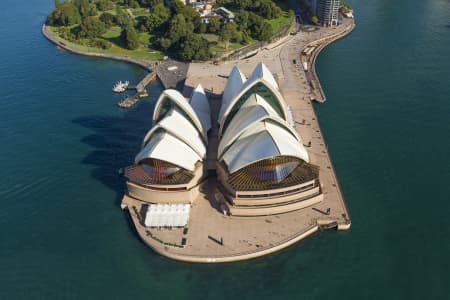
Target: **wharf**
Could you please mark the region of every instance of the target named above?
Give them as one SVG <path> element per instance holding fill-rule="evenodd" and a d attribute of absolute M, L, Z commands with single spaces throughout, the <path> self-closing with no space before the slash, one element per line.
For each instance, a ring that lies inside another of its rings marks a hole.
<path fill-rule="evenodd" d="M 117 105 L 121 108 L 130 108 L 132 107 L 143 98 L 147 96 L 148 96 L 147 92 L 145 88 L 148 84 L 157 79 L 157 75 L 155 71 L 153 71 L 148 74 L 135 86 L 128 86 L 127 89 L 130 90 L 136 90 L 136 94 L 127 97 L 118 102 Z"/>
<path fill-rule="evenodd" d="M 301 51 L 309 44 L 328 36 L 327 44 L 353 30 L 353 23 L 336 28 L 325 28 L 317 32 L 302 33 L 291 37 L 280 47 L 268 48 L 248 59 L 216 65 L 209 63 L 190 63 L 183 95 L 188 96 L 199 83 L 208 91 L 211 108 L 213 125 L 215 124 L 220 103 L 220 96 L 226 83 L 226 78 L 234 65 L 238 66 L 245 75 L 249 76 L 251 71 L 257 63 L 262 62 L 271 70 L 279 84 L 282 93 L 294 116 L 295 128 L 302 138 L 310 156 L 311 163 L 320 167 L 320 178 L 323 201 L 309 207 L 307 202 L 303 209 L 277 215 L 250 217 L 225 216 L 217 210 L 220 199 L 216 199 L 217 186 L 215 176 L 210 176 L 201 184 L 199 197 L 194 201 L 191 210 L 188 231 L 180 229 L 160 229 L 146 228 L 142 223 L 141 208 L 145 203 L 125 195 L 122 202 L 122 208 L 127 209 L 139 235 L 145 243 L 158 253 L 176 260 L 200 263 L 210 263 L 229 262 L 249 259 L 275 252 L 291 245 L 320 229 L 336 228 L 340 230 L 348 230 L 352 224 L 345 204 L 311 100 L 316 98 L 317 90 L 312 89 L 301 64 L 293 64 L 294 60 L 299 60 Z M 209 134 L 208 159 L 214 158 L 217 147 L 217 127 Z M 208 169 L 214 174 L 214 161 L 208 161 Z"/>

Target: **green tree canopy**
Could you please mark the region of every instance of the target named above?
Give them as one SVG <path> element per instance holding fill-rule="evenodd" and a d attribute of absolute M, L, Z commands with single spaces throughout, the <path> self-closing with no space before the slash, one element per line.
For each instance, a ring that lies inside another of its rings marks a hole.
<path fill-rule="evenodd" d="M 74 25 L 80 23 L 81 17 L 77 8 L 74 4 L 68 2 L 59 5 L 47 18 L 47 23 L 51 25 L 66 26 Z"/>
<path fill-rule="evenodd" d="M 230 23 L 226 23 L 222 28 L 219 34 L 219 40 L 223 41 L 225 44 L 225 48 L 228 49 L 229 43 L 229 42 L 232 38 L 236 38 L 238 32 L 237 29 L 237 25 L 233 22 L 228 22 Z"/>
<path fill-rule="evenodd" d="M 212 34 L 218 33 L 220 29 L 221 23 L 219 19 L 220 18 L 212 17 L 214 18 L 210 18 L 209 21 L 208 28 L 207 28 L 209 33 L 214 33 Z"/>
<path fill-rule="evenodd" d="M 153 32 L 153 31 L 158 29 L 165 23 L 166 23 L 170 16 L 170 11 L 162 4 L 157 4 L 153 9 L 152 13 L 148 16 L 144 17 L 142 24 L 149 32 Z"/>
<path fill-rule="evenodd" d="M 102 22 L 99 18 L 91 16 L 90 16 L 83 19 L 80 25 L 80 36 L 90 38 L 94 38 L 99 37 L 105 33 L 107 29 L 105 23 Z"/>
<path fill-rule="evenodd" d="M 257 40 L 266 41 L 270 40 L 271 36 L 273 35 L 273 31 L 272 26 L 268 23 L 261 17 L 253 13 L 249 13 L 249 31 L 252 37 Z"/>
<path fill-rule="evenodd" d="M 188 34 L 187 36 L 183 37 L 180 43 L 178 53 L 180 58 L 187 61 L 192 60 L 205 60 L 210 58 L 209 45 L 208 41 L 204 38 L 197 34 Z"/>
<path fill-rule="evenodd" d="M 116 18 L 113 14 L 106 12 L 104 12 L 99 18 L 104 24 L 105 22 L 106 27 L 109 28 L 115 24 L 116 22 Z"/>
<path fill-rule="evenodd" d="M 141 7 L 147 7 L 151 8 L 155 7 L 155 6 L 160 4 L 164 5 L 164 0 L 138 0 L 139 3 Z"/>
<path fill-rule="evenodd" d="M 95 16 L 97 13 L 97 7 L 94 2 L 89 2 L 89 0 L 72 0 L 73 2 L 78 8 L 80 14 L 83 18 L 89 16 Z"/>
<path fill-rule="evenodd" d="M 189 22 L 186 22 L 185 18 L 182 14 L 178 14 L 174 16 L 170 22 L 169 28 L 166 37 L 170 39 L 172 43 L 176 43 L 183 37 L 187 36 L 188 34 L 193 32 L 193 24 Z"/>
<path fill-rule="evenodd" d="M 139 40 L 138 35 L 134 27 L 130 25 L 127 25 L 122 32 L 121 35 L 122 38 L 125 43 L 126 47 L 131 50 L 134 50 L 138 48 L 139 46 Z"/>
<path fill-rule="evenodd" d="M 117 6 L 116 9 L 116 23 L 124 28 L 129 25 L 132 26 L 134 25 L 134 22 L 126 11 Z"/>
<path fill-rule="evenodd" d="M 139 8 L 140 6 L 138 1 L 134 0 L 123 0 L 123 3 L 127 6 L 131 8 Z"/>
<path fill-rule="evenodd" d="M 98 10 L 101 11 L 105 11 L 110 10 L 114 8 L 114 3 L 112 1 L 108 0 L 97 0 L 96 5 Z"/>

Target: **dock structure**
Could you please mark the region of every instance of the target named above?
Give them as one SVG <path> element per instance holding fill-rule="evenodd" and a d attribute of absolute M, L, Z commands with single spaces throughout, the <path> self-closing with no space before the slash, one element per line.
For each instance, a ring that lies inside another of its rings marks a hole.
<path fill-rule="evenodd" d="M 152 71 L 143 78 L 136 86 L 136 90 L 138 94 L 143 94 L 145 91 L 146 86 L 157 79 L 157 73 L 154 71 Z"/>
<path fill-rule="evenodd" d="M 136 90 L 135 94 L 131 96 L 127 96 L 127 97 L 119 101 L 117 104 L 118 107 L 127 109 L 132 107 L 142 99 L 148 96 L 146 89 L 145 90 L 146 86 L 152 82 L 157 79 L 157 75 L 155 71 L 152 71 L 143 78 L 136 86 L 130 85 L 126 88 L 129 90 Z"/>
<path fill-rule="evenodd" d="M 302 206 L 285 213 L 245 217 L 224 215 L 221 211 L 224 200 L 218 187 L 215 162 L 217 155 L 218 127 L 213 125 L 208 135 L 207 159 L 206 164 L 209 175 L 198 187 L 198 193 L 195 199 L 190 199 L 191 206 L 188 229 L 176 228 L 168 230 L 145 227 L 142 221 L 142 213 L 148 204 L 128 194 L 122 199 L 122 208 L 128 210 L 139 235 L 145 243 L 158 253 L 176 260 L 201 263 L 210 263 L 229 262 L 250 259 L 278 251 L 295 243 L 321 229 L 329 229 L 348 230 L 351 225 L 351 220 L 312 104 L 312 99 L 318 100 L 314 90 L 308 82 L 304 69 L 301 64 L 294 63 L 299 57 L 301 52 L 308 44 L 326 37 L 339 38 L 338 31 L 344 35 L 353 29 L 345 25 L 335 29 L 326 28 L 320 31 L 291 36 L 282 47 L 267 49 L 244 61 L 234 61 L 227 64 L 215 65 L 208 63 L 190 63 L 185 86 L 184 96 L 188 96 L 195 86 L 200 83 L 208 93 L 211 110 L 211 124 L 217 124 L 217 115 L 221 102 L 221 96 L 231 69 L 236 65 L 247 77 L 258 62 L 263 62 L 272 72 L 290 112 L 295 129 L 302 138 L 309 155 L 310 163 L 319 167 L 319 177 L 322 201 L 309 203 L 305 199 Z M 328 39 L 327 44 L 334 39 Z"/>

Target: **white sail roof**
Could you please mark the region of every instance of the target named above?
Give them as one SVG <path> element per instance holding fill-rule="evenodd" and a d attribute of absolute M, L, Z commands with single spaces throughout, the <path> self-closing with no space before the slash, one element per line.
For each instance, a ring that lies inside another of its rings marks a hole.
<path fill-rule="evenodd" d="M 239 122 L 235 122 L 236 125 L 231 128 L 226 133 L 221 140 L 219 144 L 218 152 L 218 156 L 220 159 L 223 155 L 232 144 L 247 136 L 254 134 L 257 132 L 261 131 L 261 122 L 271 122 L 277 124 L 281 128 L 291 135 L 297 142 L 299 147 L 303 148 L 303 144 L 301 139 L 295 131 L 285 121 L 280 118 L 276 116 L 262 115 L 257 116 L 256 113 L 254 116 L 250 116 L 251 112 L 249 110 L 247 116 Z"/>
<path fill-rule="evenodd" d="M 181 93 L 176 90 L 172 89 L 168 89 L 163 91 L 163 92 L 157 101 L 155 107 L 153 117 L 153 124 L 156 124 L 159 120 L 162 109 L 166 101 L 171 101 L 175 106 L 177 108 L 187 115 L 190 120 L 197 129 L 202 135 L 204 140 L 207 141 L 207 134 L 203 127 L 202 123 L 193 109 L 186 99 Z"/>
<path fill-rule="evenodd" d="M 309 156 L 302 144 L 283 126 L 272 121 L 266 120 L 261 122 L 256 123 L 251 129 L 247 131 L 227 149 L 222 158 L 226 164 L 230 173 L 232 173 L 248 165 L 258 161 L 279 156 L 292 156 L 303 160 L 309 163 Z"/>
<path fill-rule="evenodd" d="M 144 159 L 149 158 L 156 159 L 168 162 L 183 168 L 187 170 L 194 171 L 196 162 L 203 160 L 192 148 L 176 137 L 166 132 L 156 132 L 147 144 L 138 154 L 135 159 L 135 163 L 137 164 Z"/>
<path fill-rule="evenodd" d="M 211 116 L 209 103 L 204 90 L 200 83 L 193 92 L 190 100 L 190 104 L 197 115 L 201 123 L 202 123 L 203 129 L 206 132 L 211 129 Z"/>
<path fill-rule="evenodd" d="M 254 102 L 259 104 L 250 106 L 242 107 L 239 111 L 234 117 L 232 121 L 227 129 L 224 133 L 220 141 L 218 149 L 218 158 L 222 155 L 223 150 L 229 145 L 246 129 L 254 123 L 265 118 L 266 117 L 271 116 L 276 117 L 277 113 L 273 110 L 271 106 L 266 103 L 259 95 L 254 94 L 250 98 L 256 98 Z M 247 102 L 253 102 L 252 100 Z"/>
<path fill-rule="evenodd" d="M 263 79 L 279 91 L 279 87 L 275 79 L 270 71 L 263 63 L 259 63 L 254 70 L 248 80 L 247 79 L 246 85 L 250 83 L 259 79 Z"/>
<path fill-rule="evenodd" d="M 222 102 L 218 118 L 219 122 L 222 120 L 223 115 L 228 107 L 233 97 L 241 90 L 245 83 L 246 79 L 242 72 L 240 71 L 238 67 L 234 66 L 228 78 L 222 97 Z"/>
<path fill-rule="evenodd" d="M 172 110 L 169 114 L 152 128 L 147 134 L 144 139 L 143 143 L 143 147 L 152 139 L 155 133 L 161 129 L 163 129 L 172 135 L 176 137 L 191 147 L 200 157 L 205 158 L 206 156 L 206 148 L 201 136 L 197 129 L 181 114 L 177 110 Z"/>
<path fill-rule="evenodd" d="M 235 94 L 228 104 L 224 109 L 223 113 L 219 117 L 220 130 L 220 134 L 223 134 L 225 120 L 226 120 L 229 113 L 233 110 L 235 105 L 242 105 L 240 102 L 241 98 L 252 88 L 259 83 L 263 84 L 273 96 L 274 99 L 265 99 L 268 101 L 276 102 L 279 107 L 281 111 L 280 117 L 286 120 L 288 116 L 287 106 L 278 88 L 278 85 L 270 72 L 264 64 L 260 63 L 254 70 L 252 75 L 244 84 L 237 94 Z"/>

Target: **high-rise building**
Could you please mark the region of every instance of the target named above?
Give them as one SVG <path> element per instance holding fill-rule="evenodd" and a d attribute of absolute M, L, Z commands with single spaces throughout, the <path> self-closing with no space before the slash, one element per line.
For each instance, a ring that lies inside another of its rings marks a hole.
<path fill-rule="evenodd" d="M 317 15 L 320 21 L 320 22 L 323 26 L 327 26 L 338 25 L 338 16 L 340 4 L 340 0 L 317 0 Z"/>

